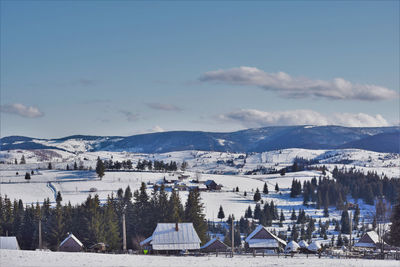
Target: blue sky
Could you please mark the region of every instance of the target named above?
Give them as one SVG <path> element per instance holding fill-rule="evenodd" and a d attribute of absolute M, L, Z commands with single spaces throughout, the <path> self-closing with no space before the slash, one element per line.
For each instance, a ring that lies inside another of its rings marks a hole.
<path fill-rule="evenodd" d="M 39 137 L 59 137 L 74 134 L 109 135 L 128 135 L 154 131 L 179 130 L 230 131 L 251 127 L 300 124 L 360 126 L 386 126 L 399 124 L 399 1 L 314 2 L 291 1 L 283 2 L 165 2 L 91 1 L 79 2 L 1 1 L 1 136 L 20 135 Z"/>

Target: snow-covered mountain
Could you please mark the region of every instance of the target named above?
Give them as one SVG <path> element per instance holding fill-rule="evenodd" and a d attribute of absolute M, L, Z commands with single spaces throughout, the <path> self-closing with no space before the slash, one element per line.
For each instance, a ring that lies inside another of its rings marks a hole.
<path fill-rule="evenodd" d="M 234 132 L 224 133 L 193 131 L 176 131 L 144 134 L 125 137 L 115 136 L 92 136 L 78 135 L 55 139 L 41 139 L 19 136 L 8 136 L 0 139 L 1 150 L 26 149 L 56 149 L 71 152 L 106 151 L 121 151 L 147 153 L 161 153 L 174 151 L 193 150 L 228 152 L 259 152 L 290 148 L 319 149 L 357 148 L 381 152 L 400 153 L 400 127 L 376 127 L 364 128 L 333 126 L 278 126 L 243 130 Z"/>

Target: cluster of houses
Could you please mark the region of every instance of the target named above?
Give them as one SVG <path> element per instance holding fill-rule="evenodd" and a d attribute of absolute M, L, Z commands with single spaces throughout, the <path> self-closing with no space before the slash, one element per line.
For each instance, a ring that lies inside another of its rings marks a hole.
<path fill-rule="evenodd" d="M 200 247 L 201 241 L 192 223 L 158 223 L 156 228 L 151 236 L 141 242 L 140 245 L 143 251 L 159 254 L 174 254 L 184 252 L 199 252 L 207 253 L 232 251 L 230 247 L 217 238 L 212 239 L 204 245 Z M 322 249 L 319 241 L 314 241 L 310 244 L 303 240 L 298 243 L 294 241 L 287 243 L 272 233 L 265 227 L 259 225 L 245 240 L 247 246 L 253 252 L 269 250 L 270 251 L 290 253 L 319 253 Z M 363 235 L 354 246 L 355 249 L 362 250 L 375 250 L 380 249 L 380 245 L 379 238 L 376 232 L 370 231 Z M 60 243 L 58 250 L 66 252 L 78 252 L 83 251 L 84 247 L 83 243 L 71 233 Z M 0 249 L 20 249 L 16 237 L 6 237 L 2 236 L 0 239 Z M 97 252 L 106 250 L 107 245 L 103 243 L 99 243 L 90 247 L 89 251 Z M 384 243 L 385 248 L 389 248 L 388 244 Z"/>
<path fill-rule="evenodd" d="M 183 191 L 187 191 L 196 189 L 200 191 L 219 191 L 222 189 L 222 185 L 217 183 L 213 180 L 200 181 L 198 180 L 190 179 L 190 175 L 179 174 L 177 175 L 169 176 L 165 177 L 158 183 L 163 184 L 164 184 L 165 188 L 175 189 L 176 190 Z"/>

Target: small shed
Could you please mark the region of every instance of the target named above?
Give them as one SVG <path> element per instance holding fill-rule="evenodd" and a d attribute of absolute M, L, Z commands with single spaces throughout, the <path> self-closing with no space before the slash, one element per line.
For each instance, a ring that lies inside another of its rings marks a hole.
<path fill-rule="evenodd" d="M 206 186 L 207 190 L 221 190 L 221 188 L 222 186 L 217 184 L 214 180 L 208 180 L 203 184 Z"/>
<path fill-rule="evenodd" d="M 298 243 L 293 240 L 291 241 L 286 245 L 285 249 L 285 253 L 296 252 L 300 249 L 300 247 Z"/>
<path fill-rule="evenodd" d="M 83 244 L 78 240 L 80 239 L 76 238 L 72 233 L 70 234 L 69 234 L 67 238 L 62 241 L 59 246 L 59 251 L 70 252 L 78 252 L 82 251 L 83 247 Z"/>
<path fill-rule="evenodd" d="M 286 243 L 286 242 L 273 234 L 266 228 L 261 225 L 259 225 L 245 240 L 251 249 L 266 249 L 283 250 L 287 244 Z"/>
<path fill-rule="evenodd" d="M 20 248 L 17 240 L 15 236 L 0 236 L 0 249 L 16 250 L 20 250 Z"/>
<path fill-rule="evenodd" d="M 203 246 L 199 249 L 203 252 L 209 253 L 210 252 L 224 252 L 230 250 L 230 247 L 225 244 L 218 238 L 213 238 Z"/>
<path fill-rule="evenodd" d="M 184 250 L 199 250 L 201 241 L 197 234 L 196 230 L 194 228 L 193 223 L 158 223 L 156 228 L 153 233 L 151 237 L 148 238 L 141 242 L 141 246 L 151 245 L 151 249 L 155 251 L 174 252 L 178 252 Z"/>

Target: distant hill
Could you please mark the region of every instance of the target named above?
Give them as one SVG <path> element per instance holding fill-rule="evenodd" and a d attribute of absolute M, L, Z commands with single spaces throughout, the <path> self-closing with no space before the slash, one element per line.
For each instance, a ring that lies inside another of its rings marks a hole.
<path fill-rule="evenodd" d="M 243 130 L 234 132 L 224 133 L 193 131 L 175 131 L 135 135 L 126 137 L 116 136 L 92 136 L 78 135 L 55 139 L 37 139 L 28 137 L 16 136 L 5 137 L 0 139 L 1 150 L 24 149 L 58 149 L 72 152 L 79 151 L 123 151 L 147 153 L 158 153 L 187 150 L 196 150 L 230 152 L 258 152 L 289 148 L 320 149 L 356 148 L 381 152 L 389 152 L 400 153 L 400 127 L 371 127 L 367 128 L 332 126 L 277 126 Z"/>

